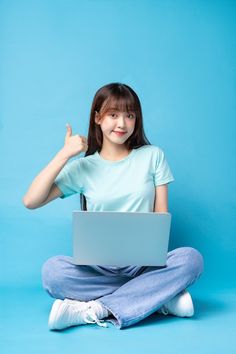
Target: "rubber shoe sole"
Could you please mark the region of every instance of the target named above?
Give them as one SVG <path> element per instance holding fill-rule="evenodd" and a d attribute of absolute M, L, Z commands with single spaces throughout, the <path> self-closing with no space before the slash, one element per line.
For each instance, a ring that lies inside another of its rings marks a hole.
<path fill-rule="evenodd" d="M 59 299 L 58 299 L 54 301 L 50 314 L 48 322 L 48 326 L 50 330 L 51 330 L 60 329 L 56 327 L 56 325 L 58 322 L 58 316 L 60 312 L 59 310 L 63 301 Z"/>
<path fill-rule="evenodd" d="M 165 304 L 156 312 L 166 315 L 172 315 L 180 317 L 192 317 L 194 314 L 194 308 L 191 296 L 189 292 L 185 290 L 179 294 L 177 295 L 171 300 L 166 304 Z"/>

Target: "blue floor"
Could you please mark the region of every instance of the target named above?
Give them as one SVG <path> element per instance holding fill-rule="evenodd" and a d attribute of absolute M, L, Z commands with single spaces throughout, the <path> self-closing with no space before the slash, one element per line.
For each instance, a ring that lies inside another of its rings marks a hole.
<path fill-rule="evenodd" d="M 191 318 L 181 318 L 173 316 L 166 316 L 155 313 L 135 325 L 119 330 L 109 323 L 109 327 L 105 328 L 92 324 L 72 327 L 63 331 L 49 331 L 47 326 L 48 316 L 54 300 L 39 287 L 26 288 L 2 288 L 1 293 L 1 322 L 0 337 L 1 341 L 0 350 L 1 354 L 22 353 L 42 354 L 49 353 L 93 353 L 102 354 L 157 353 L 176 353 L 227 354 L 236 353 L 236 289 L 214 290 L 201 290 L 195 284 L 188 289 L 192 297 L 195 308 L 195 315 Z"/>

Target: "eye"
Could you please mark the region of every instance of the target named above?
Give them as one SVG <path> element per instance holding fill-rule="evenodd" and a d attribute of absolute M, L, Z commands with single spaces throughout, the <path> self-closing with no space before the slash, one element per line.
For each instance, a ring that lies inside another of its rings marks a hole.
<path fill-rule="evenodd" d="M 129 114 L 128 117 L 132 119 L 133 117 L 134 119 L 134 115 L 133 114 Z"/>
<path fill-rule="evenodd" d="M 116 115 L 115 113 L 110 113 L 110 115 L 113 119 Z"/>

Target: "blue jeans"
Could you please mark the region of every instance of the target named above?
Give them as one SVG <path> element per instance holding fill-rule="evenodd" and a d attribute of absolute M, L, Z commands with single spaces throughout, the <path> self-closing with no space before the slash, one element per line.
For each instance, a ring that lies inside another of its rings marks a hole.
<path fill-rule="evenodd" d="M 52 257 L 45 262 L 42 268 L 42 278 L 43 288 L 54 298 L 63 299 L 68 298 L 83 301 L 97 300 L 114 315 L 106 319 L 107 322 L 111 322 L 118 329 L 130 326 L 142 320 L 156 311 L 176 295 L 196 281 L 200 276 L 203 271 L 204 264 L 202 255 L 195 248 L 189 247 L 181 247 L 168 252 L 166 266 L 162 267 L 152 266 L 133 266 L 117 267 L 93 265 L 73 265 L 71 257 L 61 255 Z"/>

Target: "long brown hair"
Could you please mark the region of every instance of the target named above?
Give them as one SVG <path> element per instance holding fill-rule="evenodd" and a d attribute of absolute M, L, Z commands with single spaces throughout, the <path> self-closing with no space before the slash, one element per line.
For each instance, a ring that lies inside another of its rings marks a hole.
<path fill-rule="evenodd" d="M 100 152 L 102 147 L 103 135 L 101 128 L 95 121 L 95 113 L 98 112 L 103 117 L 109 109 L 112 108 L 121 111 L 127 112 L 131 111 L 135 113 L 136 118 L 134 131 L 124 144 L 128 150 L 135 149 L 145 145 L 151 145 L 144 133 L 142 111 L 140 101 L 137 95 L 132 88 L 127 85 L 117 82 L 106 85 L 100 88 L 96 93 L 93 100 L 90 113 L 90 118 L 87 143 L 88 141 L 88 148 L 84 156 L 85 157 L 93 154 L 97 151 Z M 80 193 L 81 210 L 87 210 L 86 205 L 86 199 L 84 195 Z"/>

